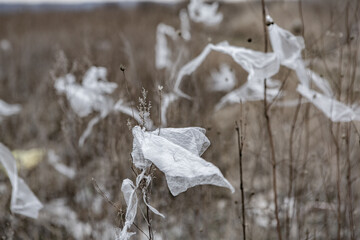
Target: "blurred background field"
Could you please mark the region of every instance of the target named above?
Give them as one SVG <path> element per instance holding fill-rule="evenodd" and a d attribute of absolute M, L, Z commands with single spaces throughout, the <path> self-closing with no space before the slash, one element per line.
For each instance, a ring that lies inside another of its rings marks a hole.
<path fill-rule="evenodd" d="M 145 3 L 129 5 L 107 4 L 88 9 L 58 10 L 54 9 L 0 11 L 0 99 L 10 103 L 22 104 L 22 112 L 0 121 L 0 141 L 13 150 L 32 150 L 33 161 L 26 152 L 28 164 L 19 164 L 19 173 L 44 205 L 37 221 L 10 213 L 11 186 L 5 173 L 0 170 L 0 236 L 4 239 L 113 239 L 123 217 L 94 188 L 92 177 L 109 198 L 125 211 L 125 202 L 120 190 L 122 179 L 134 177 L 131 167 L 132 136 L 126 124 L 129 116 L 119 113 L 111 114 L 97 124 L 83 147 L 78 147 L 78 141 L 92 115 L 82 119 L 76 116 L 65 97 L 57 94 L 54 88 L 55 78 L 70 72 L 80 79 L 90 66 L 102 66 L 108 69 L 108 81 L 117 83 L 118 87 L 112 95 L 115 99 L 122 98 L 137 102 L 143 87 L 148 90 L 152 104 L 151 119 L 159 126 L 159 97 L 157 88 L 159 84 L 170 90 L 169 73 L 155 68 L 156 27 L 161 22 L 180 29 L 179 11 L 187 6 L 187 1 L 175 4 Z M 153 215 L 154 239 L 241 239 L 241 203 L 238 154 L 235 121 L 242 120 L 246 125 L 246 131 L 243 164 L 248 239 L 277 239 L 272 194 L 270 152 L 263 111 L 263 101 L 230 105 L 218 111 L 213 108 L 224 94 L 211 92 L 206 88 L 211 69 L 219 69 L 221 63 L 228 63 L 237 77 L 236 87 L 246 82 L 246 72 L 228 57 L 217 53 L 212 53 L 195 73 L 185 78 L 182 88 L 193 100 L 181 99 L 171 104 L 167 113 L 168 127 L 199 126 L 205 128 L 212 145 L 202 157 L 218 166 L 237 191 L 233 195 L 226 189 L 213 186 L 197 186 L 176 197 L 171 196 L 161 171 L 156 172 L 151 194 L 150 203 L 166 216 L 166 220 Z M 349 212 L 353 213 L 356 237 L 360 237 L 360 191 L 359 178 L 360 168 L 359 123 L 334 125 L 318 110 L 308 103 L 300 106 L 297 122 L 293 124 L 296 107 L 271 107 L 270 114 L 278 166 L 278 195 L 283 235 L 293 239 L 337 239 L 337 223 L 341 221 L 342 239 L 351 239 Z M 347 80 L 352 73 L 349 69 L 359 52 L 359 5 L 357 1 L 302 1 L 303 26 L 299 12 L 299 2 L 295 1 L 266 2 L 269 13 L 277 24 L 297 35 L 304 33 L 306 48 L 303 55 L 309 66 L 330 81 L 331 86 L 337 90 L 339 78 L 348 86 Z M 219 11 L 225 16 L 219 26 L 209 27 L 191 21 L 191 41 L 176 41 L 171 47 L 185 46 L 183 64 L 197 56 L 209 42 L 216 43 L 226 40 L 231 44 L 261 51 L 264 47 L 261 2 L 220 3 Z M 284 68 L 276 76 L 290 93 L 284 98 L 297 100 L 295 73 Z M 76 172 L 72 179 L 55 170 L 50 160 L 51 151 Z M 337 215 L 336 153 L 340 155 L 341 219 Z M 290 157 L 294 163 L 294 192 L 290 199 L 288 193 Z M 349 211 L 347 181 L 349 167 L 351 171 L 353 209 Z M 355 69 L 355 83 L 352 88 L 354 99 L 359 100 L 359 75 Z M 125 65 L 131 100 L 127 95 L 124 77 L 119 65 Z M 147 229 L 140 214 L 135 221 L 140 228 Z M 292 152 L 290 156 L 290 133 L 294 126 Z M 292 207 L 290 220 L 286 218 L 289 201 Z M 147 239 L 134 228 L 138 232 L 134 239 Z M 343 76 L 339 76 L 339 65 L 343 70 Z M 350 143 L 347 151 L 345 139 Z"/>

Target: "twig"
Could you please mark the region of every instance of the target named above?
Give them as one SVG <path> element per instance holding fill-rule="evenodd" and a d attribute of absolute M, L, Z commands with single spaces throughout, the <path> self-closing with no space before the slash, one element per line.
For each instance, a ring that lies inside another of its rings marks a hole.
<path fill-rule="evenodd" d="M 277 228 L 278 240 L 282 240 L 280 223 L 279 216 L 278 211 L 279 213 L 277 199 L 278 198 L 277 193 L 276 167 L 276 160 L 275 149 L 272 132 L 269 114 L 268 115 L 267 96 L 267 87 L 266 83 L 267 79 L 265 77 L 264 82 L 264 114 L 266 122 L 267 132 L 268 132 L 271 154 L 272 169 L 273 185 L 274 202 L 275 208 L 275 216 L 277 224 Z M 262 7 L 264 36 L 265 40 L 264 47 L 264 51 L 267 52 L 268 50 L 268 40 L 267 31 L 265 3 L 264 0 L 262 0 Z"/>
<path fill-rule="evenodd" d="M 243 173 L 242 160 L 243 148 L 244 140 L 243 131 L 243 127 L 242 120 L 240 120 L 240 125 L 239 127 L 238 122 L 235 122 L 236 126 L 237 135 L 238 143 L 239 157 L 239 161 L 240 181 L 240 186 L 242 205 L 242 221 L 243 235 L 243 239 L 246 240 L 246 228 L 245 209 L 245 201 L 243 183 Z"/>
<path fill-rule="evenodd" d="M 120 69 L 122 71 L 124 79 L 126 91 L 127 91 L 128 97 L 131 105 L 132 115 L 133 119 L 135 119 L 134 110 L 133 101 L 132 103 L 131 98 L 127 82 L 126 73 L 125 75 L 126 68 L 123 64 L 122 66 L 121 64 Z"/>

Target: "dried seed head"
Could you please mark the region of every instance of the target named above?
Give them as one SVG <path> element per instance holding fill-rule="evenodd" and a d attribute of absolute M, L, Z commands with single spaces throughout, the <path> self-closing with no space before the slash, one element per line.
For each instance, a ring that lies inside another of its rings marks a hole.
<path fill-rule="evenodd" d="M 126 70 L 126 66 L 122 64 L 120 66 L 120 70 L 124 72 Z"/>

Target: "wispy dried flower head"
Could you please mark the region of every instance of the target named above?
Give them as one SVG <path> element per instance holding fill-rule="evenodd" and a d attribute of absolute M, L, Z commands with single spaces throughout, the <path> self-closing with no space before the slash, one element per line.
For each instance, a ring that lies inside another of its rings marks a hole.
<path fill-rule="evenodd" d="M 126 66 L 122 64 L 120 66 L 120 70 L 124 72 L 126 70 Z"/>

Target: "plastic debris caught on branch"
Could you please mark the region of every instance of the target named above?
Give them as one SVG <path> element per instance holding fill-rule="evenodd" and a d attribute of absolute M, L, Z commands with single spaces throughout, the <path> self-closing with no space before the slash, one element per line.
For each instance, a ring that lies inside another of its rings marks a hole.
<path fill-rule="evenodd" d="M 136 186 L 130 179 L 125 179 L 122 184 L 122 190 L 127 206 L 124 226 L 116 239 L 119 240 L 127 240 L 136 233 L 128 232 L 134 221 L 137 211 L 138 199 L 135 191 L 140 188 L 140 183 L 144 182 L 141 188 L 144 204 L 154 213 L 164 218 L 165 216 L 156 209 L 149 205 L 147 201 L 146 192 L 151 181 L 151 175 L 145 175 L 153 163 L 160 171 L 165 174 L 168 186 L 171 193 L 175 196 L 185 191 L 189 188 L 199 185 L 209 184 L 228 188 L 233 192 L 235 191 L 233 187 L 224 177 L 218 168 L 200 157 L 206 150 L 211 143 L 205 135 L 205 130 L 199 127 L 181 128 L 162 128 L 161 130 L 147 131 L 139 126 L 135 126 L 132 131 L 133 135 L 133 150 L 131 154 L 134 166 L 142 171 L 136 178 Z"/>
<path fill-rule="evenodd" d="M 4 101 L 0 99 L 0 122 L 4 116 L 5 117 L 17 114 L 21 111 L 21 105 L 17 104 L 9 104 Z"/>
<path fill-rule="evenodd" d="M 156 39 L 155 54 L 156 52 L 155 63 L 157 69 L 170 69 L 172 65 L 172 54 L 170 49 L 168 45 L 167 38 L 168 37 L 175 41 L 178 37 L 178 35 L 173 27 L 162 23 L 160 23 L 157 27 Z"/>
<path fill-rule="evenodd" d="M 221 64 L 220 66 L 220 70 L 218 71 L 215 70 L 211 71 L 211 76 L 208 81 L 209 81 L 209 84 L 208 89 L 211 91 L 223 91 L 227 92 L 231 90 L 235 87 L 236 83 L 236 79 L 235 74 L 232 70 L 229 65 L 225 64 Z"/>
<path fill-rule="evenodd" d="M 164 218 L 166 217 L 157 210 L 151 206 L 149 204 L 146 199 L 146 194 L 145 190 L 151 182 L 151 176 L 145 176 L 146 168 L 136 177 L 136 185 L 129 179 L 124 179 L 122 185 L 121 190 L 123 194 L 127 207 L 125 218 L 125 222 L 123 227 L 118 235 L 116 239 L 119 240 L 127 240 L 131 238 L 136 233 L 132 232 L 129 232 L 129 230 L 133 223 L 134 223 L 137 212 L 138 202 L 138 198 L 136 192 L 137 189 L 139 189 L 140 183 L 145 179 L 145 185 L 142 189 L 143 200 L 146 206 L 154 213 Z"/>
<path fill-rule="evenodd" d="M 49 150 L 47 154 L 48 156 L 48 162 L 60 173 L 70 179 L 74 179 L 76 173 L 75 169 L 69 167 L 62 163 L 61 162 L 60 157 L 56 154 L 54 150 Z"/>
<path fill-rule="evenodd" d="M 333 98 L 331 98 L 316 91 L 309 89 L 302 85 L 297 86 L 297 90 L 301 95 L 307 99 L 312 103 L 328 117 L 331 121 L 336 122 L 348 122 L 356 120 L 356 121 L 360 121 L 360 116 L 357 111 L 358 111 L 358 107 L 352 108 L 340 102 Z"/>
<path fill-rule="evenodd" d="M 181 83 L 184 76 L 192 74 L 203 62 L 212 50 L 218 52 L 231 56 L 235 62 L 241 66 L 244 70 L 248 72 L 248 82 L 258 81 L 258 79 L 262 79 L 269 78 L 276 74 L 279 71 L 280 65 L 279 61 L 277 57 L 274 53 L 265 53 L 244 48 L 240 47 L 231 46 L 226 42 L 222 42 L 216 45 L 212 44 L 208 44 L 200 54 L 181 68 L 176 79 L 174 90 L 178 95 L 183 97 L 190 98 L 190 97 L 181 91 L 180 88 Z"/>
<path fill-rule="evenodd" d="M 167 110 L 171 103 L 175 101 L 179 98 L 176 94 L 172 93 L 167 93 L 162 96 L 161 103 L 161 112 L 162 126 L 167 126 Z"/>
<path fill-rule="evenodd" d="M 215 106 L 215 110 L 219 110 L 227 104 L 240 103 L 251 101 L 260 101 L 264 99 L 264 79 L 258 79 L 257 81 L 247 82 L 239 88 L 232 91 L 228 93 L 220 99 L 219 103 Z M 268 101 L 272 101 L 279 93 L 280 89 L 279 86 L 274 85 L 274 86 L 267 88 L 266 94 Z M 275 80 L 267 79 L 269 84 Z"/>
<path fill-rule="evenodd" d="M 76 83 L 74 75 L 68 74 L 63 77 L 58 78 L 55 83 L 55 88 L 59 94 L 66 94 L 68 100 L 72 108 L 76 114 L 80 117 L 85 117 L 94 111 L 99 112 L 103 115 L 105 115 L 111 110 L 113 103 L 112 99 L 105 95 L 112 93 L 117 86 L 115 83 L 111 83 L 107 82 L 104 78 L 104 74 L 106 74 L 106 69 L 102 68 L 91 67 L 85 74 L 82 85 Z"/>
<path fill-rule="evenodd" d="M 133 128 L 134 141 L 132 154 L 135 167 L 149 166 L 152 163 L 165 174 L 170 191 L 175 196 L 191 187 L 199 185 L 209 184 L 228 188 L 234 193 L 234 189 L 231 185 L 223 176 L 219 169 L 214 165 L 206 161 L 200 157 L 210 144 L 205 134 L 205 130 L 201 128 L 162 128 L 159 136 L 157 130 L 150 132 L 145 131 L 137 126 Z"/>
<path fill-rule="evenodd" d="M 359 106 L 355 105 L 353 106 L 349 106 L 336 100 L 335 96 L 328 81 L 311 70 L 306 68 L 303 60 L 301 56 L 301 52 L 304 48 L 304 40 L 300 37 L 296 37 L 291 33 L 281 28 L 274 23 L 269 25 L 269 34 L 271 43 L 275 53 L 280 60 L 281 64 L 291 69 L 295 70 L 300 83 L 297 88 L 298 92 L 316 107 L 320 110 L 333 122 L 347 122 L 355 120 L 359 122 L 360 118 L 358 110 Z M 310 88 L 310 82 L 314 83 L 316 87 L 320 89 L 323 93 L 320 93 Z M 268 21 L 272 21 L 271 17 L 267 16 Z"/>
<path fill-rule="evenodd" d="M 140 124 L 141 120 L 138 112 L 134 108 L 133 112 L 130 107 L 121 99 L 114 103 L 114 100 L 109 96 L 117 87 L 116 83 L 109 82 L 106 80 L 107 70 L 103 67 L 95 67 L 93 66 L 88 69 L 84 76 L 81 84 L 77 83 L 74 74 L 68 74 L 55 80 L 55 88 L 58 94 L 65 94 L 73 110 L 78 116 L 82 118 L 87 116 L 94 112 L 98 112 L 99 114 L 90 120 L 85 130 L 79 138 L 79 146 L 83 146 L 86 140 L 91 134 L 93 127 L 112 112 L 120 112 L 132 117 L 134 117 Z M 153 126 L 151 119 L 147 119 L 147 126 L 150 130 Z"/>
<path fill-rule="evenodd" d="M 203 0 L 191 0 L 188 6 L 188 10 L 191 20 L 195 22 L 202 23 L 208 26 L 213 26 L 217 25 L 223 20 L 223 16 L 222 13 L 217 12 L 219 5 L 217 2 L 210 4 L 205 3 Z"/>
<path fill-rule="evenodd" d="M 4 167 L 6 171 L 12 185 L 12 192 L 10 208 L 13 213 L 21 214 L 22 215 L 33 218 L 37 218 L 39 210 L 44 206 L 41 203 L 27 185 L 22 178 L 18 177 L 16 162 L 9 149 L 0 143 L 0 162 Z"/>
<path fill-rule="evenodd" d="M 191 38 L 190 27 L 190 23 L 188 15 L 186 10 L 184 9 L 182 9 L 179 14 L 180 22 L 181 20 L 181 25 L 180 29 L 181 31 L 181 35 L 184 40 L 189 41 Z"/>

